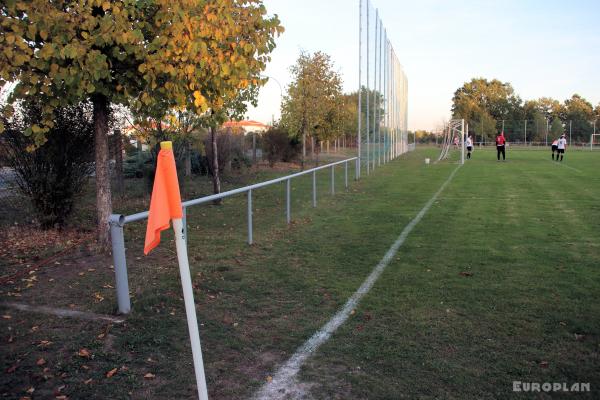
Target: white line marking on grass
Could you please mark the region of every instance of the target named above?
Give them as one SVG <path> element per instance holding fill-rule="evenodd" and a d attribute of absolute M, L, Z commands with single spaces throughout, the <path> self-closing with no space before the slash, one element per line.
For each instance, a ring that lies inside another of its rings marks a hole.
<path fill-rule="evenodd" d="M 563 163 L 559 161 L 552 161 L 548 160 L 548 161 L 553 163 L 553 164 L 567 168 L 568 168 L 575 171 L 579 173 L 583 173 L 584 172 L 580 170 L 569 165 Z"/>
<path fill-rule="evenodd" d="M 459 165 L 450 175 L 440 188 L 403 230 L 400 235 L 381 260 L 362 284 L 339 311 L 318 331 L 303 344 L 296 351 L 288 361 L 281 365 L 274 375 L 272 381 L 263 385 L 254 397 L 258 400 L 287 399 L 294 399 L 305 398 L 305 386 L 298 382 L 296 376 L 304 362 L 317 350 L 319 346 L 326 342 L 331 336 L 347 319 L 351 313 L 357 306 L 364 295 L 368 293 L 374 284 L 396 254 L 412 230 L 417 225 L 453 178 L 462 165 Z"/>
<path fill-rule="evenodd" d="M 12 303 L 0 303 L 0 305 L 21 311 L 38 313 L 52 315 L 62 318 L 66 317 L 86 320 L 99 321 L 106 321 L 114 323 L 123 323 L 124 319 L 113 317 L 112 316 L 79 311 L 66 309 L 62 309 L 44 306 L 35 306 L 17 303 Z"/>

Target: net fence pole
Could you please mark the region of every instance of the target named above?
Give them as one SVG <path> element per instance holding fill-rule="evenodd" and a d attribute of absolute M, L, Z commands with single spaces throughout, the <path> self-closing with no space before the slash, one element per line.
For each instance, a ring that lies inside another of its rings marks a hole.
<path fill-rule="evenodd" d="M 573 145 L 572 144 L 572 120 L 570 120 L 569 123 L 569 146 Z"/>
<path fill-rule="evenodd" d="M 359 76 L 358 99 L 357 138 L 357 156 L 358 158 L 356 175 L 357 179 L 360 177 L 361 147 L 361 131 L 362 109 L 362 8 L 363 0 L 359 0 Z"/>
<path fill-rule="evenodd" d="M 389 103 L 388 88 L 389 84 L 388 67 L 388 47 L 387 30 L 385 30 L 384 59 L 384 77 L 385 75 L 384 84 L 384 91 L 385 95 L 384 102 L 384 164 L 388 162 L 388 155 L 387 151 L 388 143 L 388 127 L 389 107 Z"/>
<path fill-rule="evenodd" d="M 370 161 L 369 157 L 370 153 L 370 108 L 369 100 L 370 96 L 369 71 L 370 58 L 369 49 L 370 51 L 369 40 L 370 33 L 369 30 L 369 10 L 370 4 L 368 0 L 367 0 L 366 15 L 366 61 L 367 59 L 366 67 L 366 125 L 366 158 L 367 176 L 370 172 Z"/>
<path fill-rule="evenodd" d="M 465 160 L 465 122 L 463 118 L 461 124 L 461 164 L 464 164 Z M 468 131 L 468 123 L 466 126 Z"/>
<path fill-rule="evenodd" d="M 382 23 L 380 20 L 379 39 L 379 68 L 378 66 L 379 75 L 378 94 L 380 101 L 378 107 L 380 114 L 381 112 L 381 107 L 383 102 L 382 89 L 382 52 L 383 48 L 382 44 L 383 34 Z M 381 115 L 380 115 L 377 122 L 378 134 L 378 165 L 381 166 Z"/>
<path fill-rule="evenodd" d="M 371 159 L 373 164 L 372 168 L 375 170 L 376 161 L 375 152 L 376 149 L 375 144 L 377 136 L 377 129 L 376 125 L 379 106 L 378 102 L 377 83 L 377 79 L 378 73 L 377 69 L 378 49 L 378 34 L 377 36 L 378 26 L 379 22 L 378 9 L 376 9 L 374 43 L 374 60 L 373 95 L 373 137 L 372 139 L 374 143 L 373 144 Z"/>

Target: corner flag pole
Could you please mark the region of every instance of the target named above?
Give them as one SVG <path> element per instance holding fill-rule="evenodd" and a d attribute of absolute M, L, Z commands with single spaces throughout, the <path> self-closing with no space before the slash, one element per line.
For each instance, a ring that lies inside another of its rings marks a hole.
<path fill-rule="evenodd" d="M 199 332 L 194 299 L 186 244 L 183 227 L 182 218 L 172 219 L 179 267 L 184 298 L 188 327 L 190 337 L 196 380 L 197 384 L 198 396 L 200 400 L 208 400 L 207 388 L 203 362 Z"/>
<path fill-rule="evenodd" d="M 184 299 L 192 352 L 199 400 L 208 400 L 207 388 L 198 327 L 187 249 L 182 219 L 183 215 L 179 187 L 171 141 L 160 143 L 161 148 L 158 159 L 154 184 L 151 201 L 145 242 L 144 253 L 147 254 L 160 243 L 160 232 L 169 228 L 170 222 L 172 220 Z"/>

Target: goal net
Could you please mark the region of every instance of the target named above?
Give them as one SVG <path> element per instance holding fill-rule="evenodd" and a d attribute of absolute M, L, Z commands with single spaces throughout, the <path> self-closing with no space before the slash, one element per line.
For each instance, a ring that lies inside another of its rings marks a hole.
<path fill-rule="evenodd" d="M 453 148 L 461 151 L 461 162 L 463 162 L 464 156 L 464 142 L 465 138 L 463 130 L 464 130 L 464 120 L 460 119 L 455 119 L 445 124 L 442 136 L 442 142 L 440 154 L 436 162 L 439 162 L 448 158 L 450 153 Z"/>

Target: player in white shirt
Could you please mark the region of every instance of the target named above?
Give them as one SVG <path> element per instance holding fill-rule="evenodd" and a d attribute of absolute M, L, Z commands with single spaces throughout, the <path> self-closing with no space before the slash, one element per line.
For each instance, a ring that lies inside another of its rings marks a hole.
<path fill-rule="evenodd" d="M 473 145 L 472 141 L 471 136 L 468 136 L 466 140 L 466 147 L 468 152 L 467 155 L 467 159 L 470 159 L 471 157 L 471 153 L 473 149 Z"/>
<path fill-rule="evenodd" d="M 561 163 L 563 160 L 567 142 L 565 135 L 563 134 L 559 139 L 557 145 L 557 152 L 556 161 L 559 161 L 559 154 Z"/>

